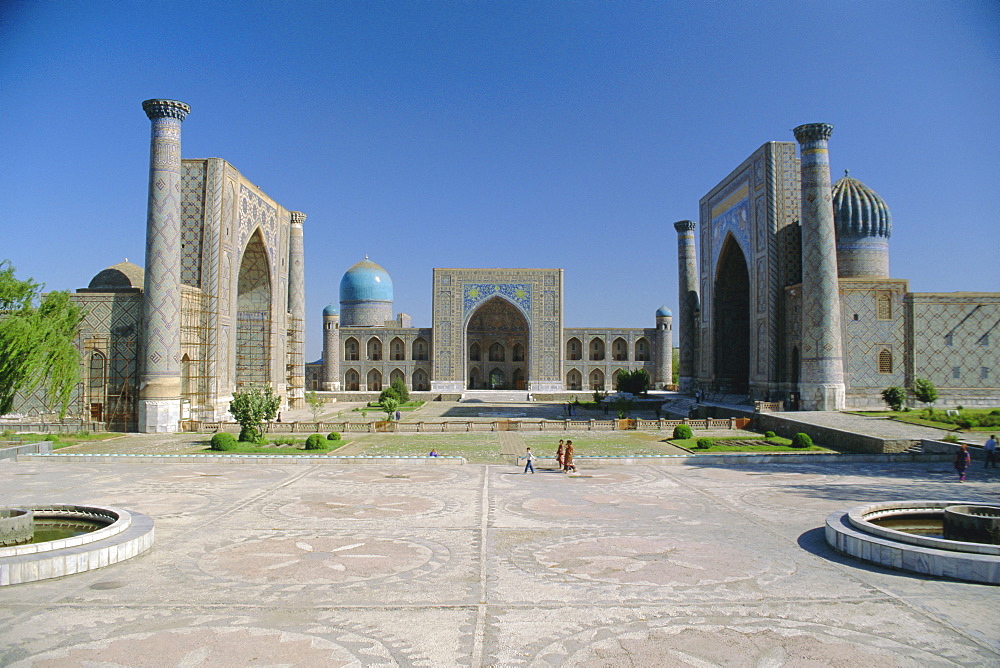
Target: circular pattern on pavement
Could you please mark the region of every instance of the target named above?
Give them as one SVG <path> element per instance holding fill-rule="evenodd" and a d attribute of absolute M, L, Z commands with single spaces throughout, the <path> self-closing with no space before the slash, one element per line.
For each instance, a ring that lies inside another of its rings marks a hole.
<path fill-rule="evenodd" d="M 442 501 L 428 497 L 412 495 L 392 495 L 366 496 L 331 495 L 318 493 L 302 494 L 297 500 L 286 503 L 277 509 L 281 515 L 292 519 L 301 518 L 374 520 L 391 519 L 425 514 L 439 511 L 445 506 Z"/>

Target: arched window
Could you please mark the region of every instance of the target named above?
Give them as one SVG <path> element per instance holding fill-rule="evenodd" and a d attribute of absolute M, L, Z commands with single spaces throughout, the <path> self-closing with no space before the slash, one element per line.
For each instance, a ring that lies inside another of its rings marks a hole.
<path fill-rule="evenodd" d="M 892 320 L 892 306 L 890 293 L 886 292 L 878 292 L 876 298 L 877 320 Z"/>
<path fill-rule="evenodd" d="M 604 385 L 605 377 L 603 372 L 599 369 L 594 369 L 590 374 L 589 378 L 590 388 L 592 390 L 604 390 Z"/>
<path fill-rule="evenodd" d="M 505 350 L 503 345 L 498 342 L 494 342 L 489 349 L 489 361 L 505 361 Z"/>
<path fill-rule="evenodd" d="M 595 338 L 591 340 L 589 347 L 589 359 L 593 361 L 605 360 L 605 343 L 603 339 L 599 338 Z M 602 377 L 602 387 L 603 385 L 603 375 Z"/>
<path fill-rule="evenodd" d="M 887 374 L 892 373 L 893 369 L 892 351 L 884 347 L 878 354 L 878 372 L 881 374 Z"/>
<path fill-rule="evenodd" d="M 398 380 L 405 382 L 405 376 L 402 370 L 398 369 L 394 369 L 390 374 L 389 380 L 391 385 Z"/>
<path fill-rule="evenodd" d="M 481 350 L 480 346 L 478 342 L 474 342 L 470 347 L 469 354 L 469 361 L 481 361 Z"/>
<path fill-rule="evenodd" d="M 566 385 L 568 390 L 582 390 L 582 377 L 579 371 L 574 368 L 567 373 Z"/>
<path fill-rule="evenodd" d="M 400 361 L 405 360 L 405 346 L 403 340 L 398 337 L 394 337 L 390 343 L 390 359 L 394 361 Z"/>
<path fill-rule="evenodd" d="M 382 342 L 376 337 L 371 337 L 367 343 L 367 359 L 371 361 L 378 361 L 382 359 Z"/>
<path fill-rule="evenodd" d="M 473 368 L 470 372 L 468 389 L 481 389 L 482 384 L 482 380 L 481 373 L 479 368 Z"/>
<path fill-rule="evenodd" d="M 414 340 L 412 347 L 412 359 L 415 361 L 428 361 L 428 349 L 429 347 L 427 341 L 421 337 Z"/>
<path fill-rule="evenodd" d="M 91 354 L 88 374 L 91 396 L 96 397 L 103 395 L 106 382 L 107 364 L 107 358 L 101 351 L 93 351 Z"/>
<path fill-rule="evenodd" d="M 382 375 L 380 371 L 376 369 L 372 369 L 368 374 L 367 379 L 367 390 L 371 392 L 374 391 L 381 391 L 382 387 Z"/>
<path fill-rule="evenodd" d="M 357 371 L 353 369 L 349 369 L 345 375 L 345 389 L 348 391 L 359 391 L 359 387 L 360 377 Z"/>
<path fill-rule="evenodd" d="M 612 388 L 618 391 L 618 384 L 620 376 L 623 370 L 621 369 L 617 369 L 612 373 L 611 384 Z"/>
<path fill-rule="evenodd" d="M 578 338 L 574 337 L 568 340 L 566 344 L 566 360 L 575 361 L 582 359 L 582 346 L 581 342 Z"/>
<path fill-rule="evenodd" d="M 524 362 L 524 347 L 521 343 L 517 343 L 513 346 L 512 353 L 512 361 L 517 362 Z"/>
<path fill-rule="evenodd" d="M 346 340 L 344 346 L 345 356 L 345 360 L 350 361 L 359 361 L 359 343 L 356 338 L 351 337 Z"/>
<path fill-rule="evenodd" d="M 650 354 L 650 345 L 647 339 L 643 337 L 637 340 L 635 346 L 635 361 L 648 361 L 651 359 Z"/>
<path fill-rule="evenodd" d="M 417 369 L 413 374 L 413 390 L 418 391 L 425 391 L 429 390 L 429 382 L 427 373 L 422 369 Z"/>
<path fill-rule="evenodd" d="M 628 344 L 623 338 L 619 337 L 614 340 L 612 346 L 612 361 L 628 361 Z"/>

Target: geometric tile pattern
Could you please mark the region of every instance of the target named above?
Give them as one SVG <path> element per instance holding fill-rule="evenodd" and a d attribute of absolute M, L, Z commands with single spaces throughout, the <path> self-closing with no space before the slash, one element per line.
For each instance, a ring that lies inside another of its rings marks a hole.
<path fill-rule="evenodd" d="M 911 313 L 913 337 L 913 373 L 915 377 L 928 378 L 940 389 L 950 390 L 994 388 L 998 386 L 997 378 L 1000 373 L 1000 294 L 917 293 L 906 296 Z M 959 370 L 958 377 L 953 373 L 956 366 Z M 984 368 L 988 370 L 982 378 Z"/>
<path fill-rule="evenodd" d="M 501 295 L 521 309 L 526 317 L 530 319 L 531 311 L 531 284 L 524 283 L 512 284 L 485 284 L 469 283 L 463 285 L 463 315 L 468 316 L 469 312 L 491 297 Z"/>
<path fill-rule="evenodd" d="M 236 383 L 238 387 L 250 384 L 261 384 L 270 382 L 271 342 L 271 284 L 266 250 L 257 232 L 246 247 L 240 267 L 238 281 Z"/>
<path fill-rule="evenodd" d="M 850 390 L 881 390 L 890 386 L 906 387 L 907 383 L 903 352 L 906 348 L 906 321 L 903 303 L 906 287 L 906 281 L 864 282 L 853 280 L 841 282 L 842 323 L 844 330 L 845 354 L 845 383 Z M 880 319 L 877 305 L 878 295 L 888 293 L 891 305 L 891 319 Z M 893 360 L 892 373 L 880 373 L 878 361 L 882 350 L 888 350 Z"/>
<path fill-rule="evenodd" d="M 194 287 L 201 287 L 202 234 L 204 214 L 205 176 L 206 165 L 204 161 L 187 161 L 183 163 L 181 174 L 181 282 Z"/>

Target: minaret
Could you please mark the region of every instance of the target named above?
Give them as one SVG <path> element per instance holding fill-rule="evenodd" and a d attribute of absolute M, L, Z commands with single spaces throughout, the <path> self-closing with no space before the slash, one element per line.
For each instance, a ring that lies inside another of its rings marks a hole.
<path fill-rule="evenodd" d="M 829 164 L 828 141 L 834 126 L 824 123 L 797 126 L 793 132 L 800 145 L 801 199 L 802 304 L 800 393 L 802 410 L 834 411 L 844 409 L 846 391 L 844 382 L 842 340 L 835 232 Z"/>
<path fill-rule="evenodd" d="M 339 328 L 340 314 L 334 305 L 330 304 L 323 310 L 323 362 L 321 384 L 321 389 L 325 391 L 340 391 L 341 387 L 340 378 L 340 332 Z"/>
<path fill-rule="evenodd" d="M 697 340 L 695 316 L 699 308 L 699 301 L 696 252 L 694 232 L 697 223 L 690 220 L 683 220 L 673 224 L 678 235 L 679 311 L 678 335 L 679 339 L 679 392 L 688 393 L 693 392 Z"/>
<path fill-rule="evenodd" d="M 289 393 L 289 405 L 294 408 L 303 406 L 305 377 L 304 343 L 305 335 L 304 247 L 303 224 L 307 215 L 297 211 L 291 211 L 290 218 L 288 277 L 288 306 L 289 318 L 288 322 L 289 358 L 291 369 L 288 375 Z"/>
<path fill-rule="evenodd" d="M 142 335 L 142 371 L 140 376 L 138 430 L 145 433 L 176 432 L 179 427 L 180 411 L 180 298 L 181 123 L 190 111 L 189 105 L 175 100 L 152 99 L 143 102 L 142 106 L 151 122 L 151 137 L 145 261 L 144 308 Z"/>
<path fill-rule="evenodd" d="M 672 382 L 672 313 L 665 306 L 661 306 L 656 313 L 656 331 L 654 344 L 655 348 L 655 364 L 654 385 L 657 389 L 661 389 Z"/>

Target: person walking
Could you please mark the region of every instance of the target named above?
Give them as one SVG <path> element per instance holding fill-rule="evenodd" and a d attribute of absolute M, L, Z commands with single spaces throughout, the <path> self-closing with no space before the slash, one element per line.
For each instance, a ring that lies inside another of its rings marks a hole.
<path fill-rule="evenodd" d="M 574 452 L 574 448 L 572 440 L 567 440 L 564 451 L 563 462 L 563 470 L 566 474 L 571 470 L 575 472 L 576 468 L 573 461 Z"/>
<path fill-rule="evenodd" d="M 525 475 L 530 471 L 530 473 L 534 474 L 533 462 L 536 458 L 532 452 L 530 447 L 527 447 L 526 451 L 526 455 L 524 457 L 526 460 L 526 465 L 524 471 Z"/>
<path fill-rule="evenodd" d="M 966 472 L 971 462 L 971 456 L 966 445 L 962 444 L 960 449 L 956 454 L 953 464 L 954 467 L 959 476 L 959 482 L 965 482 Z"/>
<path fill-rule="evenodd" d="M 992 468 L 997 468 L 997 449 L 998 443 L 995 435 L 991 435 L 984 445 L 984 450 L 986 459 L 984 468 L 989 468 L 992 463 Z"/>
<path fill-rule="evenodd" d="M 564 462 L 564 440 L 560 438 L 557 450 L 556 455 L 558 470 L 562 471 Z"/>

